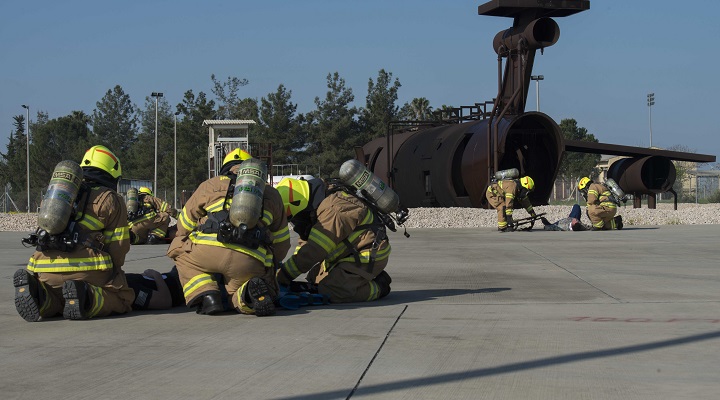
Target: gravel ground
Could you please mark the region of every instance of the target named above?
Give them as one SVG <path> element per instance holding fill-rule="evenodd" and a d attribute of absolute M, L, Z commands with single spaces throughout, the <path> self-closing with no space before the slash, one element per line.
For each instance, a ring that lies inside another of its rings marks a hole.
<path fill-rule="evenodd" d="M 683 203 L 678 204 L 678 210 L 674 210 L 672 204 L 657 204 L 657 209 L 640 208 L 636 210 L 630 206 L 621 207 L 618 214 L 623 216 L 624 225 L 643 225 L 720 224 L 720 203 L 700 205 Z M 490 210 L 470 208 L 415 208 L 410 210 L 410 217 L 405 226 L 409 228 L 452 228 L 497 227 L 497 214 L 495 210 Z M 0 231 L 12 231 L 27 232 L 34 231 L 37 223 L 37 214 L 0 214 Z M 535 208 L 538 213 L 546 213 L 545 217 L 552 223 L 567 216 L 570 211 L 571 206 L 540 206 Z M 514 218 L 524 218 L 528 216 L 524 210 L 515 210 Z M 583 222 L 588 223 L 587 217 L 583 215 Z M 535 228 L 542 224 L 537 222 Z"/>

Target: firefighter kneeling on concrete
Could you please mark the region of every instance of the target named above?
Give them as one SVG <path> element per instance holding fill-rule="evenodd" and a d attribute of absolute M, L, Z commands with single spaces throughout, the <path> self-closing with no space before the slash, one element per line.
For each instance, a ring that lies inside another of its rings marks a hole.
<path fill-rule="evenodd" d="M 213 274 L 221 274 L 225 283 L 225 288 L 235 310 L 240 313 L 266 316 L 275 314 L 275 301 L 279 291 L 275 277 L 274 267 L 276 260 L 283 260 L 290 247 L 290 235 L 281 197 L 275 188 L 265 185 L 267 168 L 263 162 L 252 158 L 248 153 L 240 149 L 236 149 L 226 155 L 218 176 L 208 179 L 199 186 L 185 205 L 178 219 L 178 232 L 169 247 L 167 255 L 175 261 L 187 306 L 196 309 L 198 314 L 216 315 L 224 310 L 221 293 Z"/>
<path fill-rule="evenodd" d="M 282 264 L 278 272 L 278 282 L 292 291 L 313 291 L 329 297 L 331 303 L 375 301 L 390 294 L 391 279 L 386 271 L 391 249 L 384 225 L 376 208 L 370 206 L 368 202 L 357 196 L 356 191 L 344 185 L 327 185 L 321 179 L 301 180 L 285 178 L 276 186 L 282 197 L 288 218 L 303 243 L 292 257 Z M 295 278 L 307 272 L 307 283 L 293 282 Z"/>
<path fill-rule="evenodd" d="M 94 146 L 86 152 L 80 164 L 68 160 L 60 162 L 53 172 L 49 187 L 43 199 L 38 216 L 38 229 L 21 241 L 26 245 L 36 246 L 37 251 L 31 256 L 26 269 L 17 270 L 13 278 L 16 310 L 26 320 L 32 322 L 62 314 L 66 319 L 77 320 L 130 312 L 135 293 L 128 286 L 122 267 L 130 247 L 126 205 L 120 195 L 114 190 L 121 175 L 120 160 L 105 146 Z"/>
<path fill-rule="evenodd" d="M 529 193 L 534 190 L 534 182 L 531 177 L 527 176 L 518 179 L 502 179 L 492 182 L 489 186 L 486 193 L 486 197 L 490 205 L 497 210 L 498 216 L 498 231 L 505 232 L 513 230 L 513 210 L 517 201 L 529 214 L 533 219 L 537 216 L 528 197 Z"/>
<path fill-rule="evenodd" d="M 622 217 L 617 215 L 617 207 L 621 199 L 616 199 L 609 187 L 605 184 L 593 182 L 589 177 L 582 177 L 579 182 L 577 188 L 587 203 L 587 214 L 591 222 L 593 231 L 604 230 L 623 229 Z"/>
<path fill-rule="evenodd" d="M 147 187 L 140 187 L 137 191 L 137 211 L 131 209 L 134 208 L 128 204 L 131 235 L 132 244 L 165 244 L 165 238 L 167 235 L 171 214 L 175 212 L 168 203 L 157 197 L 153 196 L 152 190 Z M 131 202 L 132 196 L 130 192 L 132 188 L 128 192 L 128 203 Z"/>

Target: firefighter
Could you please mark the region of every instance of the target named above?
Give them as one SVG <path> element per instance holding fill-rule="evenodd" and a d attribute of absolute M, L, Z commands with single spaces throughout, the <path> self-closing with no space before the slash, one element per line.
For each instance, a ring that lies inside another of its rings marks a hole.
<path fill-rule="evenodd" d="M 202 182 L 187 202 L 178 218 L 178 232 L 170 245 L 167 255 L 175 261 L 187 306 L 195 309 L 198 314 L 214 315 L 223 311 L 222 296 L 218 284 L 212 274 L 222 274 L 225 287 L 234 309 L 240 313 L 266 316 L 275 314 L 274 301 L 279 293 L 274 271 L 275 262 L 283 259 L 290 248 L 290 236 L 281 198 L 277 190 L 268 185 L 263 190 L 258 212 L 261 217 L 254 227 L 240 237 L 228 222 L 234 201 L 233 194 L 238 172 L 246 160 L 253 161 L 248 153 L 240 149 L 236 149 L 225 156 L 219 175 Z"/>
<path fill-rule="evenodd" d="M 129 215 L 130 223 L 131 238 L 132 244 L 163 244 L 168 233 L 171 215 L 173 215 L 175 210 L 166 202 L 159 198 L 154 196 L 152 190 L 147 187 L 140 187 L 138 190 L 138 197 L 139 209 L 136 215 Z"/>
<path fill-rule="evenodd" d="M 505 232 L 513 229 L 513 210 L 517 201 L 529 213 L 532 218 L 536 218 L 537 215 L 530 202 L 528 196 L 534 189 L 534 181 L 530 176 L 525 176 L 518 179 L 512 179 L 498 180 L 491 183 L 487 190 L 486 197 L 490 205 L 498 211 L 498 231 Z"/>
<path fill-rule="evenodd" d="M 277 276 L 279 284 L 294 292 L 306 291 L 327 296 L 332 303 L 372 301 L 385 297 L 390 293 L 391 278 L 385 270 L 391 252 L 391 248 L 379 210 L 357 196 L 355 191 L 328 186 L 320 179 L 303 180 L 284 178 L 277 187 L 282 197 L 289 220 L 300 237 L 301 245 L 293 256 L 280 266 Z M 307 284 L 293 281 L 303 273 L 307 273 Z"/>
<path fill-rule="evenodd" d="M 77 212 L 72 215 L 63 233 L 51 235 L 39 227 L 33 239 L 23 239 L 23 243 L 30 243 L 37 246 L 37 251 L 31 256 L 26 269 L 16 270 L 13 279 L 15 289 L 15 302 L 18 313 L 26 320 L 32 322 L 45 318 L 61 315 L 67 319 L 76 320 L 107 316 L 114 313 L 126 313 L 130 311 L 134 296 L 133 290 L 129 288 L 122 267 L 130 247 L 126 205 L 123 199 L 115 190 L 121 174 L 121 164 L 117 157 L 105 146 L 94 146 L 85 153 L 80 164 L 83 178 L 77 197 L 71 207 L 77 207 Z"/>
<path fill-rule="evenodd" d="M 622 216 L 616 216 L 618 204 L 613 201 L 613 197 L 611 191 L 605 184 L 593 182 L 589 177 L 582 177 L 578 183 L 577 188 L 587 203 L 587 215 L 591 222 L 593 231 L 604 230 L 623 229 Z"/>

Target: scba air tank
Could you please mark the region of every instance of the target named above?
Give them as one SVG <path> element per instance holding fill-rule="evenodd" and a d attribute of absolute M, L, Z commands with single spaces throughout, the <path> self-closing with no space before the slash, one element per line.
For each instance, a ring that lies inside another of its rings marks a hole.
<path fill-rule="evenodd" d="M 138 210 L 138 189 L 136 188 L 130 188 L 127 192 L 127 200 L 126 204 L 128 212 L 133 214 L 137 212 Z"/>
<path fill-rule="evenodd" d="M 345 162 L 341 165 L 339 175 L 342 181 L 358 190 L 363 191 L 368 194 L 381 210 L 386 213 L 397 212 L 399 205 L 399 197 L 395 191 L 389 187 L 379 178 L 371 172 L 358 160 L 352 159 Z"/>
<path fill-rule="evenodd" d="M 514 168 L 510 168 L 512 169 L 509 169 L 498 171 L 494 174 L 495 179 L 498 180 L 505 180 L 514 179 L 518 178 L 519 174 L 519 173 L 518 169 Z"/>
<path fill-rule="evenodd" d="M 238 171 L 231 205 L 229 211 L 229 219 L 232 225 L 236 227 L 243 225 L 248 229 L 253 229 L 261 217 L 261 213 L 263 204 L 263 195 L 266 182 L 267 171 L 267 167 L 265 163 L 256 159 L 249 159 L 242 162 Z"/>
<path fill-rule="evenodd" d="M 605 184 L 612 193 L 619 201 L 626 201 L 627 199 L 626 195 L 624 192 L 615 181 L 614 179 L 610 178 L 608 178 L 605 182 Z"/>
<path fill-rule="evenodd" d="M 78 195 L 83 177 L 83 172 L 78 163 L 70 160 L 65 160 L 57 164 L 52 174 L 46 193 L 41 202 L 38 218 L 38 226 L 52 235 L 58 234 L 64 231 L 67 226 L 73 211 L 73 205 Z"/>

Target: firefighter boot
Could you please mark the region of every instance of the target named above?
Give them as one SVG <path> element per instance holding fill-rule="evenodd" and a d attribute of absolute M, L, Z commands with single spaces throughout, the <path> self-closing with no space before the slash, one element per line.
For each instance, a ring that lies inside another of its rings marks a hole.
<path fill-rule="evenodd" d="M 24 318 L 27 322 L 36 322 L 40 320 L 40 309 L 43 303 L 40 296 L 41 292 L 41 283 L 37 281 L 34 275 L 24 269 L 18 269 L 13 276 L 13 283 L 15 288 L 15 303 L 18 314 Z"/>
<path fill-rule="evenodd" d="M 242 298 L 244 303 L 254 310 L 255 315 L 260 316 L 270 316 L 275 314 L 276 310 L 270 289 L 265 281 L 258 277 L 252 277 L 245 285 L 243 289 Z"/>
<path fill-rule="evenodd" d="M 153 234 L 149 234 L 147 240 L 147 244 L 152 245 L 157 244 L 161 244 L 161 239 L 157 237 L 157 236 Z"/>
<path fill-rule="evenodd" d="M 624 223 L 623 225 L 622 216 L 618 215 L 619 216 L 615 216 L 614 219 L 615 225 L 617 230 L 619 230 L 623 229 Z"/>
<path fill-rule="evenodd" d="M 92 301 L 89 295 L 89 285 L 83 281 L 75 280 L 69 280 L 64 282 L 62 292 L 65 303 L 63 312 L 63 316 L 65 319 L 78 320 L 88 319 L 90 317 L 89 313 L 92 306 Z"/>
<path fill-rule="evenodd" d="M 224 311 L 224 306 L 223 306 L 221 293 L 218 291 L 212 291 L 202 296 L 202 302 L 198 301 L 198 307 L 196 311 L 197 314 L 211 315 L 215 315 Z"/>
<path fill-rule="evenodd" d="M 380 291 L 378 299 L 382 298 L 386 296 L 390 293 L 390 285 L 392 280 L 388 273 L 384 269 L 381 273 L 376 276 L 373 280 L 379 287 Z"/>

